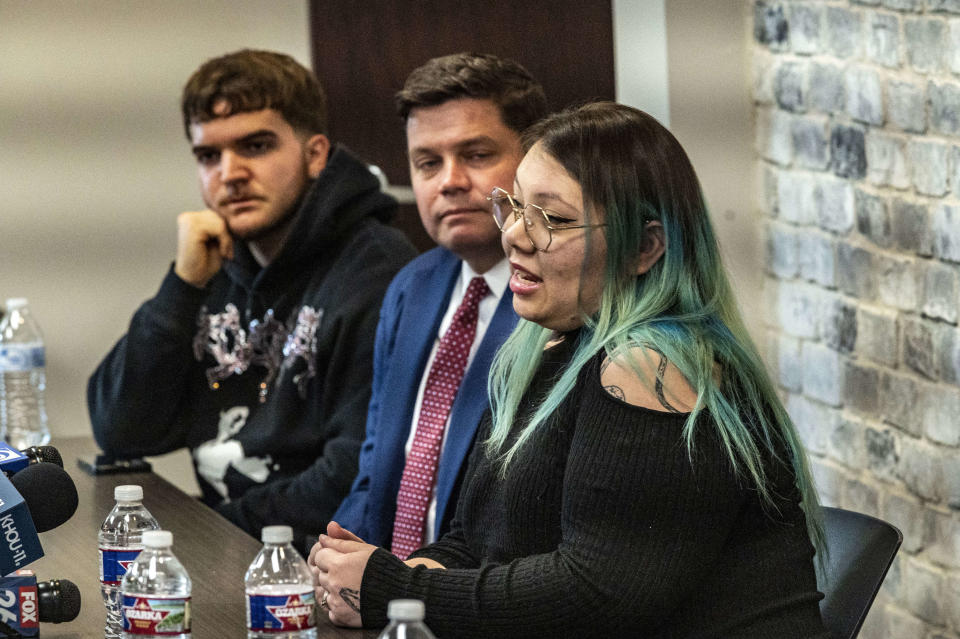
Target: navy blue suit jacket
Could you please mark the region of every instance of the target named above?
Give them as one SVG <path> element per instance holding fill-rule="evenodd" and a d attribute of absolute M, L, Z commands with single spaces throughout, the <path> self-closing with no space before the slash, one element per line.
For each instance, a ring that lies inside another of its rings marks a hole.
<path fill-rule="evenodd" d="M 462 266 L 461 260 L 446 249 L 438 247 L 423 254 L 404 267 L 394 278 L 383 301 L 375 342 L 373 387 L 366 425 L 366 437 L 360 451 L 359 472 L 348 495 L 334 515 L 334 520 L 372 544 L 390 548 L 398 490 L 405 461 L 405 445 L 409 435 L 416 397 L 425 367 Z M 487 376 L 494 354 L 515 326 L 517 319 L 512 306 L 512 294 L 508 288 L 502 296 L 481 343 L 464 377 L 452 406 L 436 481 L 436 530 L 438 538 L 447 530 L 456 504 L 456 490 L 461 469 L 465 465 L 480 419 L 488 406 Z"/>

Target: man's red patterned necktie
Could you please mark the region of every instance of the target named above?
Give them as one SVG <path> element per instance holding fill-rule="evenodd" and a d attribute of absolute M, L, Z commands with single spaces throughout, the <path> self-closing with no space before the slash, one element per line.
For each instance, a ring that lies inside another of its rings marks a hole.
<path fill-rule="evenodd" d="M 464 375 L 470 351 L 475 337 L 479 303 L 490 291 L 484 279 L 478 276 L 471 280 L 463 299 L 439 345 L 427 377 L 413 443 L 404 468 L 399 489 L 392 541 L 392 552 L 402 560 L 422 545 L 427 512 L 433 491 L 444 428 L 453 402 Z"/>

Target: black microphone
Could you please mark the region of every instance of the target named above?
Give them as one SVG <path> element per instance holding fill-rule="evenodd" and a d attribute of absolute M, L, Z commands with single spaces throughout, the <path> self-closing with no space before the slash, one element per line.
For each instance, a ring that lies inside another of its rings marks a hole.
<path fill-rule="evenodd" d="M 32 446 L 20 452 L 29 459 L 30 464 L 42 462 L 52 463 L 63 468 L 63 460 L 61 455 L 57 448 L 53 446 L 46 445 L 42 446 Z"/>
<path fill-rule="evenodd" d="M 43 556 L 38 533 L 47 531 L 67 521 L 76 510 L 78 503 L 77 487 L 63 468 L 48 462 L 37 462 L 14 474 L 11 478 L 0 472 L 0 575 L 6 575 L 24 567 Z"/>
<path fill-rule="evenodd" d="M 39 622 L 59 623 L 71 621 L 78 616 L 81 605 L 81 597 L 79 589 L 72 581 L 64 579 L 38 582 L 37 586 L 39 602 Z"/>
<path fill-rule="evenodd" d="M 66 579 L 38 582 L 32 570 L 21 570 L 0 579 L 0 635 L 7 637 L 37 637 L 39 622 L 58 623 L 72 621 L 78 616 L 81 605 L 80 591 L 74 583 Z"/>
<path fill-rule="evenodd" d="M 49 462 L 37 462 L 26 467 L 13 475 L 9 480 L 26 503 L 37 532 L 42 533 L 61 525 L 73 515 L 78 505 L 78 494 L 75 484 L 67 472 L 61 467 Z"/>
<path fill-rule="evenodd" d="M 0 442 L 0 470 L 9 476 L 21 470 L 29 465 L 41 462 L 48 462 L 63 467 L 62 456 L 54 446 L 32 446 L 22 451 L 12 448 L 8 444 Z"/>

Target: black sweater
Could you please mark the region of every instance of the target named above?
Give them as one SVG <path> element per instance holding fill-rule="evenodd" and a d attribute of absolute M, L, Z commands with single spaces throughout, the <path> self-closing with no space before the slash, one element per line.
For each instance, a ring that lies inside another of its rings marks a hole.
<path fill-rule="evenodd" d="M 599 384 L 599 355 L 583 369 L 576 390 L 514 457 L 503 480 L 481 443 L 489 433 L 489 415 L 473 452 L 451 532 L 414 555 L 438 560 L 447 570 L 410 569 L 381 548 L 372 555 L 362 579 L 361 603 L 364 626 L 383 626 L 388 600 L 409 596 L 426 601 L 427 624 L 440 637 L 695 637 L 792 638 L 827 637 L 820 618 L 811 547 L 791 471 L 771 464 L 767 470 L 781 499 L 778 516 L 763 507 L 746 479 L 736 477 L 706 415 L 698 420 L 693 458 L 688 455 L 681 433 L 686 417 L 629 405 L 607 394 Z M 526 395 L 512 435 L 516 437 L 548 385 L 566 363 L 573 347 L 562 345 L 549 351 Z"/>

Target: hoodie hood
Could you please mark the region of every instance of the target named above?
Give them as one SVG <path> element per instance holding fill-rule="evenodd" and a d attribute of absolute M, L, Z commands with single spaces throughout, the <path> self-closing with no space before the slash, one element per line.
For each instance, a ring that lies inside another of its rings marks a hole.
<path fill-rule="evenodd" d="M 287 238 L 279 254 L 270 264 L 261 268 L 244 242 L 238 243 L 236 259 L 225 263 L 224 268 L 232 279 L 251 291 L 260 293 L 270 298 L 270 290 L 279 279 L 282 283 L 281 288 L 288 291 L 288 280 L 297 274 L 322 269 L 335 257 L 345 238 L 368 219 L 386 223 L 391 220 L 396 211 L 397 203 L 392 197 L 381 192 L 379 180 L 368 170 L 367 166 L 341 145 L 335 145 L 323 171 L 309 186 L 299 203 Z"/>

